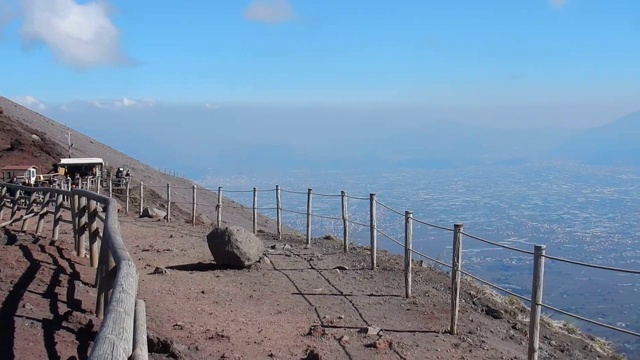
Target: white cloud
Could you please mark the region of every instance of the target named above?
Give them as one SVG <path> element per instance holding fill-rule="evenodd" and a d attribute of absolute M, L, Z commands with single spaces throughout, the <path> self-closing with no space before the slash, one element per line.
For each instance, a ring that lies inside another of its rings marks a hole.
<path fill-rule="evenodd" d="M 212 103 L 205 103 L 205 108 L 210 109 L 218 109 L 220 106 L 216 104 Z"/>
<path fill-rule="evenodd" d="M 81 69 L 103 66 L 125 65 L 132 62 L 119 50 L 119 31 L 109 18 L 110 10 L 106 2 L 100 0 L 80 4 L 73 0 L 22 0 L 23 20 L 21 31 L 23 41 L 27 44 L 38 42 L 44 43 L 52 52 L 57 60 L 67 65 Z"/>
<path fill-rule="evenodd" d="M 567 4 L 568 0 L 548 0 L 549 4 L 553 7 L 557 8 L 561 8 L 565 6 Z"/>
<path fill-rule="evenodd" d="M 123 97 L 122 99 L 116 100 L 90 100 L 86 102 L 95 107 L 102 109 L 108 109 L 131 108 L 135 107 L 139 108 L 146 107 L 150 107 L 156 105 L 156 100 L 149 98 L 135 99 L 131 99 L 127 97 Z"/>
<path fill-rule="evenodd" d="M 294 12 L 292 8 L 287 0 L 255 0 L 245 9 L 244 16 L 247 20 L 274 24 L 284 22 L 291 20 L 295 17 Z"/>
<path fill-rule="evenodd" d="M 15 10 L 8 1 L 4 0 L 0 0 L 0 28 L 4 26 L 13 20 L 16 14 Z"/>
<path fill-rule="evenodd" d="M 26 96 L 19 96 L 11 98 L 11 100 L 23 106 L 33 110 L 44 110 L 47 108 L 45 104 L 39 100 L 32 96 L 28 95 Z"/>

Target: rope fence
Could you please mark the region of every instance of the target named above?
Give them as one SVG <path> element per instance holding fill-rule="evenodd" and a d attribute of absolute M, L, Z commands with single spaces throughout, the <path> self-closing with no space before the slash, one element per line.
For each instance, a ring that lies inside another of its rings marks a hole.
<path fill-rule="evenodd" d="M 412 211 L 400 211 L 378 200 L 374 192 L 368 197 L 350 196 L 344 190 L 340 194 L 316 193 L 311 189 L 304 191 L 284 189 L 277 185 L 274 189 L 228 190 L 217 187 L 217 202 L 213 204 L 197 204 L 196 185 L 191 188 L 182 188 L 191 192 L 192 201 L 179 201 L 174 203 L 191 205 L 192 224 L 196 224 L 197 206 L 215 209 L 217 226 L 221 226 L 224 208 L 239 209 L 252 212 L 253 228 L 255 234 L 258 230 L 258 211 L 276 211 L 276 229 L 278 238 L 282 239 L 283 214 L 287 214 L 304 216 L 303 226 L 306 230 L 306 244 L 312 245 L 312 229 L 319 228 L 314 219 L 342 222 L 344 252 L 348 252 L 350 244 L 349 239 L 354 225 L 369 230 L 371 265 L 372 270 L 377 268 L 377 236 L 381 235 L 404 250 L 405 297 L 410 298 L 412 293 L 412 255 L 417 255 L 451 270 L 451 317 L 449 334 L 457 334 L 457 327 L 460 297 L 461 279 L 463 275 L 483 284 L 519 299 L 530 303 L 528 360 L 538 359 L 541 310 L 543 308 L 563 314 L 570 317 L 629 335 L 640 336 L 638 332 L 610 325 L 556 308 L 543 302 L 542 298 L 544 267 L 545 259 L 610 271 L 639 275 L 640 270 L 629 269 L 593 264 L 547 255 L 545 246 L 536 245 L 533 250 L 522 249 L 491 240 L 463 231 L 463 224 L 456 224 L 452 227 L 442 226 L 422 219 L 414 218 Z M 462 269 L 462 241 L 464 237 L 502 249 L 533 257 L 533 270 L 531 292 L 531 299 L 515 292 L 480 278 Z M 452 234 L 452 262 L 447 263 L 414 249 L 412 245 L 414 223 L 419 227 L 423 225 L 429 228 Z M 404 242 L 400 241 L 378 226 L 380 218 L 377 214 L 378 208 L 402 217 L 404 225 Z M 368 224 L 351 218 L 354 214 L 349 211 L 348 200 L 368 201 Z M 340 199 L 341 214 L 337 216 L 318 212 L 325 207 L 314 205 L 314 198 Z M 300 210 L 283 207 L 282 193 L 306 197 L 306 206 L 300 205 Z M 252 195 L 251 205 L 245 206 L 239 203 L 223 203 L 224 193 Z M 258 193 L 275 193 L 275 206 L 258 206 Z M 144 199 L 143 185 L 140 183 L 140 191 L 137 197 L 140 201 L 140 211 L 142 211 Z M 167 188 L 167 194 L 171 193 L 171 185 L 154 185 L 153 188 Z M 131 197 L 129 186 L 127 183 L 127 200 Z M 166 208 L 170 209 L 169 201 Z M 170 221 L 169 214 L 166 219 Z"/>

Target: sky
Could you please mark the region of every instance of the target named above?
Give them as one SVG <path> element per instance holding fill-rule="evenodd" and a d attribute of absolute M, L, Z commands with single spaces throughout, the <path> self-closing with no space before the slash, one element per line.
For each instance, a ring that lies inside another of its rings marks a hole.
<path fill-rule="evenodd" d="M 44 113 L 71 109 L 76 103 L 90 104 L 95 112 L 108 108 L 152 107 L 160 103 L 188 103 L 210 111 L 230 104 L 246 106 L 369 108 L 428 109 L 458 120 L 462 118 L 503 126 L 529 126 L 536 124 L 581 127 L 598 125 L 640 109 L 640 4 L 637 0 L 596 1 L 592 0 L 514 0 L 388 1 L 236 0 L 232 1 L 194 0 L 187 2 L 136 0 L 77 1 L 73 0 L 0 0 L 0 94 Z"/>

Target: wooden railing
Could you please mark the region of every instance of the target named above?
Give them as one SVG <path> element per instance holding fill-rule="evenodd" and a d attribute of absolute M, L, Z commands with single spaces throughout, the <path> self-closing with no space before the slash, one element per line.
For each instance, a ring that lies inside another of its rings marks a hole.
<path fill-rule="evenodd" d="M 132 359 L 141 360 L 148 359 L 145 308 L 144 300 L 136 300 L 138 280 L 137 270 L 126 248 L 120 232 L 116 200 L 87 190 L 64 190 L 52 188 L 37 188 L 12 184 L 0 183 L 0 228 L 21 222 L 23 231 L 28 230 L 29 220 L 37 216 L 36 235 L 42 232 L 46 216 L 53 213 L 52 238 L 57 241 L 61 224 L 70 224 L 73 229 L 75 255 L 84 258 L 88 238 L 90 267 L 96 268 L 95 286 L 98 290 L 95 312 L 102 321 L 90 354 L 89 359 Z M 9 221 L 4 221 L 5 208 L 11 209 Z M 64 219 L 62 214 L 65 210 L 70 212 L 70 219 Z"/>

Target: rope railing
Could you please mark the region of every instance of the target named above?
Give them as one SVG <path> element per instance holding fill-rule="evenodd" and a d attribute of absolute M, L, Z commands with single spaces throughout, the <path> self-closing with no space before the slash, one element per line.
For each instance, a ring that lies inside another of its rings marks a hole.
<path fill-rule="evenodd" d="M 533 251 L 522 249 L 465 232 L 464 233 L 462 224 L 455 224 L 453 228 L 414 218 L 411 212 L 398 210 L 378 200 L 373 192 L 368 198 L 348 195 L 344 190 L 341 194 L 314 193 L 312 189 L 305 191 L 288 190 L 276 185 L 275 189 L 228 190 L 218 187 L 217 192 L 218 201 L 213 205 L 197 204 L 198 206 L 210 208 L 214 207 L 217 215 L 217 225 L 221 225 L 222 213 L 224 208 L 234 208 L 253 211 L 253 229 L 255 234 L 258 227 L 257 223 L 258 211 L 276 211 L 278 238 L 282 237 L 282 213 L 306 216 L 306 241 L 309 246 L 312 240 L 313 219 L 320 219 L 343 222 L 343 230 L 344 252 L 348 251 L 351 224 L 369 229 L 370 236 L 371 268 L 377 268 L 377 235 L 383 236 L 403 249 L 405 260 L 405 297 L 411 297 L 411 289 L 412 255 L 414 254 L 440 265 L 451 269 L 452 283 L 452 313 L 450 333 L 456 335 L 460 292 L 460 277 L 465 275 L 483 284 L 531 303 L 529 338 L 529 359 L 537 359 L 539 348 L 538 342 L 540 321 L 540 310 L 544 308 L 560 312 L 566 315 L 614 330 L 621 329 L 593 320 L 587 321 L 585 317 L 569 313 L 542 303 L 542 291 L 544 259 L 548 259 L 588 267 L 631 274 L 640 274 L 639 270 L 626 269 L 586 263 L 545 254 L 545 246 L 536 246 Z M 534 268 L 534 275 L 530 299 L 462 270 L 461 266 L 462 256 L 462 237 L 466 237 L 492 246 L 526 255 L 533 256 Z M 453 233 L 452 262 L 448 264 L 412 248 L 414 223 L 438 230 Z M 378 227 L 377 207 L 404 218 L 405 244 Z M 313 197 L 319 197 L 341 199 L 342 214 L 338 216 L 320 214 L 313 210 Z M 356 221 L 350 218 L 347 199 L 369 200 L 369 224 Z M 306 196 L 306 210 L 297 210 L 283 207 L 281 193 Z M 253 194 L 252 205 L 245 206 L 239 203 L 223 203 L 224 192 L 234 194 Z M 258 195 L 262 192 L 275 192 L 276 206 L 258 206 Z M 196 202 L 196 186 L 192 187 L 193 198 L 191 202 L 187 201 L 178 202 L 192 205 L 192 217 L 195 226 Z M 636 332 L 626 330 L 622 333 L 636 335 Z"/>
<path fill-rule="evenodd" d="M 565 311 L 547 304 L 541 304 L 541 306 L 548 309 L 559 313 L 568 316 L 578 319 L 582 321 L 603 327 L 612 330 L 638 337 L 640 337 L 640 332 L 633 331 L 619 327 L 614 326 L 581 316 L 567 311 Z"/>
<path fill-rule="evenodd" d="M 634 274 L 638 275 L 640 274 L 640 270 L 627 269 L 608 266 L 601 265 L 582 262 L 577 261 L 548 255 L 544 255 L 544 257 L 553 260 L 557 261 L 586 267 L 599 269 L 618 272 L 630 274 Z"/>
<path fill-rule="evenodd" d="M 463 232 L 461 234 L 468 237 L 479 241 L 485 243 L 498 247 L 525 254 L 532 255 L 535 253 L 532 251 L 525 250 L 510 246 L 502 244 L 492 241 L 473 235 Z"/>

